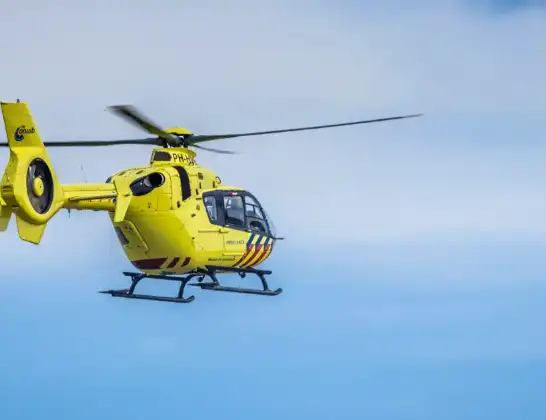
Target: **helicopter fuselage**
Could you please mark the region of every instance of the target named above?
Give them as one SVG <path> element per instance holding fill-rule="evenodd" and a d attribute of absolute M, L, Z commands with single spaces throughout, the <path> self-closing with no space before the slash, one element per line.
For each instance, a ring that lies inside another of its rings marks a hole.
<path fill-rule="evenodd" d="M 183 274 L 208 265 L 245 268 L 258 266 L 270 256 L 275 240 L 275 233 L 270 219 L 255 197 L 241 188 L 224 185 L 214 172 L 196 164 L 194 151 L 182 148 L 154 149 L 149 166 L 124 170 L 108 178 L 106 184 L 121 182 L 130 184 L 132 197 L 124 219 L 120 223 L 114 220 L 116 198 L 98 200 L 91 198 L 64 207 L 82 210 L 104 210 L 108 212 L 121 245 L 129 261 L 142 272 L 153 274 Z M 66 185 L 64 191 L 70 191 L 70 186 Z M 96 183 L 91 189 L 98 190 Z"/>

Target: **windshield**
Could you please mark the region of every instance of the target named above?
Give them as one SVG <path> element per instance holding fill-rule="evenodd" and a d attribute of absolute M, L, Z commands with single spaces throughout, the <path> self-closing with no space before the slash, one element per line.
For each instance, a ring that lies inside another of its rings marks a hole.
<path fill-rule="evenodd" d="M 266 219 L 269 226 L 271 236 L 276 237 L 277 237 L 277 230 L 271 218 L 265 209 L 263 209 L 263 213 L 264 213 Z"/>

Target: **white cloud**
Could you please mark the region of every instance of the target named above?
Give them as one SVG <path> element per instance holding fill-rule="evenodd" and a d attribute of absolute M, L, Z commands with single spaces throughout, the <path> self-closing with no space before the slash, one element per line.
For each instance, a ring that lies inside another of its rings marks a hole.
<path fill-rule="evenodd" d="M 44 138 L 61 140 L 126 137 L 141 133 L 102 110 L 113 103 L 134 103 L 164 125 L 182 125 L 201 133 L 231 132 L 338 121 L 402 113 L 426 112 L 422 119 L 274 137 L 230 140 L 215 145 L 244 152 L 241 156 L 230 157 L 199 154 L 200 162 L 215 169 L 225 182 L 248 187 L 265 203 L 279 228 L 294 244 L 316 240 L 366 242 L 499 236 L 538 237 L 546 235 L 544 168 L 546 126 L 542 123 L 546 100 L 546 14 L 538 9 L 496 16 L 475 12 L 454 2 L 423 2 L 403 7 L 387 1 L 379 5 L 314 2 L 276 2 L 274 6 L 247 2 L 98 2 L 89 7 L 58 1 L 43 4 L 24 0 L 0 16 L 3 31 L 15 36 L 3 45 L 2 100 L 19 98 L 29 102 Z M 100 181 L 123 167 L 147 164 L 151 149 L 143 147 L 122 147 L 106 149 L 50 150 L 62 181 L 81 182 L 81 164 L 89 181 Z M 67 245 L 76 233 L 56 221 L 45 233 Z M 101 236 L 89 228 L 86 245 L 100 252 Z M 93 216 L 89 219 L 107 230 L 108 222 Z M 13 228 L 10 237 L 2 236 L 3 245 L 15 242 Z M 7 152 L 0 152 L 0 161 L 7 162 Z"/>

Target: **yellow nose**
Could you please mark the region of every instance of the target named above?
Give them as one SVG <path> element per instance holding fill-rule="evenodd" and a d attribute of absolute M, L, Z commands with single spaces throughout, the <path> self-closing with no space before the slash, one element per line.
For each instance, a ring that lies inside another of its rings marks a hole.
<path fill-rule="evenodd" d="M 33 191 L 36 196 L 41 197 L 44 192 L 44 184 L 41 178 L 38 177 L 34 179 L 33 184 Z"/>

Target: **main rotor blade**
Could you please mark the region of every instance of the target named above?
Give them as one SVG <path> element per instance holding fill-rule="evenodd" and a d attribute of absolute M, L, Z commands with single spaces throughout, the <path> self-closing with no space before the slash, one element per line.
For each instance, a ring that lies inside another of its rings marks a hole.
<path fill-rule="evenodd" d="M 45 147 L 98 147 L 105 146 L 128 145 L 152 145 L 163 146 L 163 140 L 159 138 L 145 138 L 143 139 L 135 139 L 113 140 L 87 141 L 72 141 L 44 142 Z M 0 147 L 8 147 L 8 143 L 0 143 Z"/>
<path fill-rule="evenodd" d="M 142 114 L 132 105 L 117 105 L 108 107 L 107 109 L 133 124 L 143 129 L 149 133 L 154 134 L 164 139 L 173 146 L 177 146 L 181 144 L 181 141 L 178 137 L 166 132 L 156 124 Z"/>
<path fill-rule="evenodd" d="M 187 145 L 194 145 L 201 142 L 207 141 L 240 137 L 262 135 L 301 131 L 345 126 L 369 123 L 379 122 L 402 119 L 418 117 L 422 116 L 424 114 L 413 114 L 409 115 L 390 117 L 366 120 L 342 123 L 325 125 L 294 128 L 275 130 L 244 133 L 235 134 L 213 135 L 193 135 L 186 139 Z"/>
<path fill-rule="evenodd" d="M 215 153 L 224 154 L 236 154 L 236 152 L 229 151 L 211 148 L 206 147 L 198 145 L 199 144 L 194 144 L 190 146 L 197 148 L 211 152 Z"/>
<path fill-rule="evenodd" d="M 118 140 L 96 141 L 70 141 L 44 142 L 45 147 L 100 147 L 105 146 L 128 145 L 150 145 L 163 146 L 163 140 L 159 138 L 148 138 L 144 139 L 134 139 Z M 236 154 L 236 152 L 229 151 L 206 147 L 198 145 L 191 145 L 193 147 L 215 153 L 226 154 Z M 0 143 L 0 147 L 8 147 L 9 143 Z"/>

